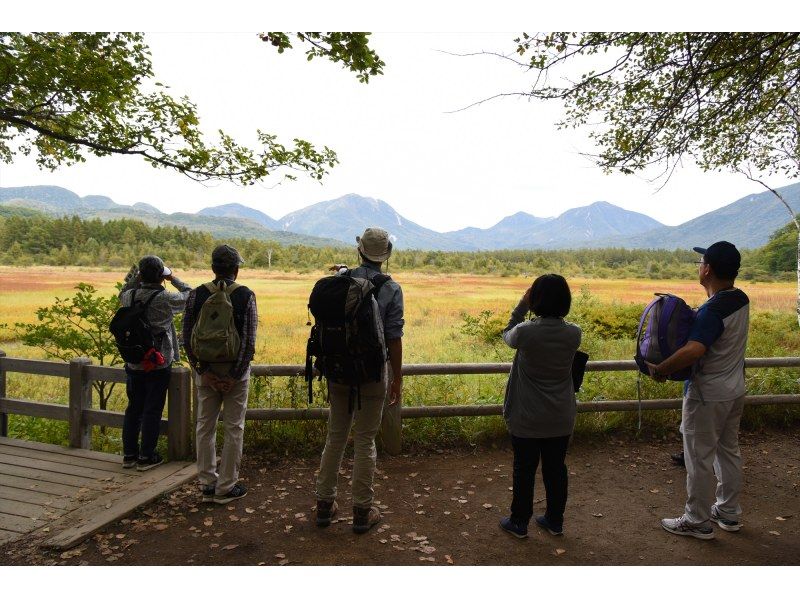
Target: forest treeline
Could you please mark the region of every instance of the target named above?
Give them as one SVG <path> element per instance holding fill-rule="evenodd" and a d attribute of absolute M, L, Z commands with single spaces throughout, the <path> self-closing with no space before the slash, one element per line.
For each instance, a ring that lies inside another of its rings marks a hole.
<path fill-rule="evenodd" d="M 174 226 L 151 226 L 133 219 L 108 220 L 84 220 L 77 216 L 52 217 L 27 210 L 0 207 L 0 257 L 6 265 L 26 266 L 33 265 L 84 266 L 125 268 L 147 253 L 159 254 L 168 263 L 179 268 L 207 268 L 212 248 L 221 241 L 210 234 Z M 565 275 L 607 278 L 642 278 L 651 279 L 684 278 L 687 274 L 687 265 L 697 257 L 691 250 L 632 249 L 607 248 L 603 249 L 542 250 L 504 250 L 473 252 L 461 252 L 422 250 L 395 250 L 389 262 L 390 271 L 414 271 L 444 273 L 469 273 L 507 276 L 556 271 Z M 283 246 L 278 243 L 251 239 L 224 239 L 240 250 L 249 267 L 301 272 L 316 271 L 335 263 L 353 264 L 356 260 L 355 249 L 329 247 Z M 768 244 L 760 249 L 743 251 L 742 278 L 752 280 L 789 279 L 796 268 L 797 231 L 790 223 L 774 233 Z"/>

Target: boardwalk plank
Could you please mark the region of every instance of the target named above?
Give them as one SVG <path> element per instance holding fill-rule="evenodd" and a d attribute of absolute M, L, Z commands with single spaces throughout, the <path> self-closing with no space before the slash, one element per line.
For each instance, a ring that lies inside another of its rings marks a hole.
<path fill-rule="evenodd" d="M 5 455 L 21 457 L 26 457 L 54 463 L 66 464 L 83 467 L 115 473 L 126 473 L 130 470 L 122 470 L 122 458 L 118 457 L 116 462 L 112 462 L 84 457 L 79 455 L 73 455 L 49 452 L 31 448 L 0 444 L 0 455 Z M 58 471 L 62 471 L 59 467 Z"/>
<path fill-rule="evenodd" d="M 4 476 L 3 480 L 0 484 L 0 499 L 6 499 L 18 501 L 33 505 L 38 505 L 66 511 L 75 507 L 78 503 L 74 503 L 68 498 L 28 489 L 24 489 L 9 487 L 2 485 L 9 476 Z"/>
<path fill-rule="evenodd" d="M 43 526 L 51 521 L 45 518 L 41 519 L 31 519 L 33 518 L 9 514 L 3 514 L 0 517 L 0 530 L 11 531 L 21 533 L 27 533 Z"/>
<path fill-rule="evenodd" d="M 59 517 L 68 512 L 63 509 L 57 509 L 50 506 L 28 503 L 10 499 L 0 498 L 0 517 L 7 515 L 16 515 L 41 519 L 52 519 L 51 515 L 55 515 Z"/>
<path fill-rule="evenodd" d="M 0 437 L 0 446 L 6 445 L 29 448 L 54 453 L 72 456 L 84 457 L 95 460 L 99 460 L 118 464 L 121 463 L 121 456 L 98 452 L 85 449 L 77 449 L 33 441 L 4 437 Z"/>
<path fill-rule="evenodd" d="M 171 462 L 148 473 L 153 476 L 145 476 L 115 491 L 102 496 L 91 503 L 63 517 L 65 523 L 69 521 L 71 526 L 45 542 L 45 546 L 62 550 L 66 549 L 79 543 L 113 521 L 123 517 L 135 509 L 155 499 L 160 495 L 171 491 L 196 477 L 197 469 L 195 463 Z"/>
<path fill-rule="evenodd" d="M 0 476 L 7 475 L 11 475 L 28 479 L 56 483 L 74 487 L 75 489 L 84 488 L 98 490 L 104 490 L 109 484 L 109 482 L 102 482 L 88 478 L 65 474 L 57 472 L 33 469 L 27 467 L 0 463 Z"/>
<path fill-rule="evenodd" d="M 75 465 L 71 465 L 22 456 L 10 455 L 0 453 L 0 464 L 23 467 L 33 470 L 52 472 L 74 476 L 82 480 L 93 480 L 118 481 L 122 483 L 129 481 L 135 476 L 121 471 L 113 472 Z"/>
<path fill-rule="evenodd" d="M 0 487 L 9 488 L 30 490 L 46 494 L 55 497 L 74 497 L 79 490 L 77 487 L 58 483 L 32 479 L 9 474 L 7 475 L 0 475 Z M 98 492 L 93 489 L 92 494 Z"/>

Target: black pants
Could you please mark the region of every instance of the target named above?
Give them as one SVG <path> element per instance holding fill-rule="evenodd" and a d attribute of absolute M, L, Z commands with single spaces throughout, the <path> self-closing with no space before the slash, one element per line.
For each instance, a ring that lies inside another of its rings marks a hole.
<path fill-rule="evenodd" d="M 567 499 L 568 479 L 567 468 L 564 462 L 570 436 L 547 438 L 520 438 L 512 435 L 512 444 L 514 452 L 513 473 L 513 497 L 511 509 L 511 519 L 526 526 L 533 514 L 534 481 L 540 458 L 542 463 L 542 476 L 546 493 L 546 510 L 545 515 L 550 523 L 557 526 L 563 525 L 563 516 Z"/>
<path fill-rule="evenodd" d="M 158 438 L 160 423 L 165 403 L 171 372 L 171 367 L 145 372 L 126 368 L 127 378 L 126 387 L 128 402 L 124 417 L 122 434 L 124 455 L 150 457 L 154 454 Z M 139 435 L 141 431 L 141 445 L 139 445 Z"/>

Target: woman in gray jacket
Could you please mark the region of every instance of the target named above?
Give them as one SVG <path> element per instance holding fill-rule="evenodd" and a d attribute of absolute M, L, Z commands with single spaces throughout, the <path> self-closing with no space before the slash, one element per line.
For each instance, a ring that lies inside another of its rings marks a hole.
<path fill-rule="evenodd" d="M 546 274 L 536 279 L 517 305 L 503 334 L 505 343 L 517 350 L 506 388 L 503 413 L 511 436 L 514 454 L 513 473 L 513 497 L 510 517 L 503 518 L 500 523 L 502 529 L 519 538 L 526 538 L 528 525 L 533 513 L 533 491 L 536 471 L 541 458 L 543 480 L 546 492 L 546 510 L 544 515 L 536 518 L 536 523 L 555 536 L 563 533 L 563 515 L 567 498 L 568 476 L 564 461 L 575 418 L 575 396 L 571 374 L 573 359 L 581 341 L 580 327 L 563 320 L 570 310 L 571 294 L 566 280 L 558 274 Z M 535 318 L 524 321 L 529 310 L 535 314 Z"/>

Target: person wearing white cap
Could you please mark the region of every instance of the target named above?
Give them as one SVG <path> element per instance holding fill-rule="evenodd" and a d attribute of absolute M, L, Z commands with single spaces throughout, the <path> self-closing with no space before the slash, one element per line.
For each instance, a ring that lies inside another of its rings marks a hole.
<path fill-rule="evenodd" d="M 337 497 L 338 475 L 347 440 L 352 426 L 354 440 L 354 451 L 352 480 L 353 528 L 354 533 L 364 533 L 381 520 L 380 510 L 373 505 L 373 480 L 377 455 L 375 439 L 381 424 L 384 405 L 398 409 L 402 393 L 402 341 L 404 321 L 403 316 L 404 307 L 402 290 L 398 282 L 388 279 L 380 285 L 376 297 L 391 367 L 385 367 L 381 382 L 360 384 L 360 409 L 350 409 L 350 386 L 329 381 L 328 392 L 330 407 L 327 436 L 316 486 L 317 509 L 316 524 L 321 527 L 328 526 L 338 510 Z M 381 265 L 391 256 L 392 246 L 388 232 L 380 228 L 367 228 L 361 236 L 356 237 L 361 266 L 348 271 L 343 267 L 334 267 L 341 275 L 342 271 L 356 278 L 373 279 L 381 274 Z"/>
<path fill-rule="evenodd" d="M 176 330 L 173 321 L 174 316 L 182 312 L 191 287 L 180 280 L 164 263 L 158 256 L 150 255 L 144 257 L 131 269 L 119 294 L 121 306 L 130 306 L 135 302 L 147 305 L 146 313 L 157 345 L 141 363 L 125 363 L 127 377 L 126 388 L 128 403 L 123 422 L 123 467 L 144 471 L 160 465 L 164 459 L 155 451 L 173 362 L 179 360 L 179 347 Z M 163 280 L 169 280 L 177 292 L 165 291 Z M 141 433 L 141 445 L 139 439 Z"/>

